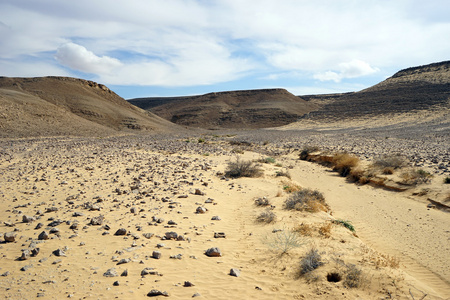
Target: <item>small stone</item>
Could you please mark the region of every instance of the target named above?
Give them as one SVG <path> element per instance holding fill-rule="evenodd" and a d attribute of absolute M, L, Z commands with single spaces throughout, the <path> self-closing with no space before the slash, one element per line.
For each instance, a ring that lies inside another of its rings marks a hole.
<path fill-rule="evenodd" d="M 155 246 L 158 248 L 164 248 L 165 246 L 165 244 L 161 243 L 159 243 Z"/>
<path fill-rule="evenodd" d="M 168 223 L 168 225 L 177 225 L 177 223 L 175 221 L 171 220 L 169 220 Z"/>
<path fill-rule="evenodd" d="M 196 213 L 201 214 L 203 214 L 207 212 L 207 209 L 204 207 L 197 207 L 196 212 Z"/>
<path fill-rule="evenodd" d="M 118 274 L 115 268 L 110 268 L 112 269 L 108 269 L 103 275 L 105 277 L 117 277 L 118 275 Z"/>
<path fill-rule="evenodd" d="M 153 251 L 152 256 L 152 258 L 156 259 L 160 259 L 162 255 L 160 251 Z"/>
<path fill-rule="evenodd" d="M 156 275 L 158 274 L 155 270 L 154 272 L 154 268 L 152 268 L 146 267 L 148 268 L 144 268 L 141 272 L 141 276 L 150 275 Z"/>
<path fill-rule="evenodd" d="M 13 232 L 8 232 L 10 233 L 5 233 L 4 236 L 4 240 L 7 242 L 15 242 L 16 234 Z"/>
<path fill-rule="evenodd" d="M 36 220 L 35 218 L 31 216 L 23 215 L 22 217 L 22 221 L 25 223 L 30 223 Z"/>
<path fill-rule="evenodd" d="M 219 221 L 222 219 L 218 216 L 214 216 L 210 219 L 212 220 L 216 220 Z"/>
<path fill-rule="evenodd" d="M 99 215 L 101 216 L 93 217 L 90 221 L 90 225 L 102 225 L 102 224 L 104 220 L 104 216 L 103 215 Z"/>
<path fill-rule="evenodd" d="M 240 270 L 236 268 L 232 268 L 231 270 L 230 268 L 230 273 L 228 274 L 235 277 L 239 277 L 240 275 Z"/>
<path fill-rule="evenodd" d="M 175 239 L 176 240 L 178 236 L 179 235 L 175 232 L 166 232 L 165 234 L 165 238 L 169 240 L 171 239 Z"/>
<path fill-rule="evenodd" d="M 7 276 L 11 274 L 9 273 L 11 272 L 7 271 L 6 272 L 1 274 L 2 277 L 6 277 Z"/>
<path fill-rule="evenodd" d="M 198 195 L 202 195 L 202 196 L 206 194 L 199 189 L 195 189 L 195 193 L 193 194 Z"/>
<path fill-rule="evenodd" d="M 128 275 L 128 270 L 124 270 L 121 274 L 120 276 L 125 277 L 129 276 Z"/>
<path fill-rule="evenodd" d="M 127 259 L 122 259 L 116 264 L 118 265 L 127 263 L 131 262 L 131 259 L 129 258 L 125 258 Z"/>
<path fill-rule="evenodd" d="M 31 255 L 30 250 L 26 249 L 21 251 L 23 252 L 22 253 L 20 258 L 18 259 L 21 260 L 25 260 L 29 259 L 30 255 Z"/>
<path fill-rule="evenodd" d="M 154 289 L 153 289 L 146 295 L 149 297 L 163 296 L 168 297 L 169 295 L 166 291 L 162 291 Z"/>
<path fill-rule="evenodd" d="M 69 228 L 73 230 L 77 230 L 79 225 L 79 223 L 75 222 L 69 227 Z"/>
<path fill-rule="evenodd" d="M 214 234 L 214 238 L 226 238 L 226 234 L 223 232 L 215 232 Z"/>
<path fill-rule="evenodd" d="M 61 249 L 58 249 L 52 252 L 55 256 L 61 257 L 59 256 L 66 256 L 65 252 Z"/>
<path fill-rule="evenodd" d="M 22 271 L 26 271 L 31 268 L 32 268 L 32 265 L 25 265 L 27 266 L 23 266 L 20 270 Z"/>
<path fill-rule="evenodd" d="M 207 255 L 209 257 L 221 257 L 222 255 L 220 249 L 216 247 L 212 247 L 214 248 L 210 248 L 205 251 L 205 255 Z"/>
<path fill-rule="evenodd" d="M 113 286 L 119 286 L 120 285 L 119 281 L 114 281 Z"/>
<path fill-rule="evenodd" d="M 137 211 L 136 207 L 132 207 L 130 210 L 130 211 L 132 214 L 136 214 L 137 212 Z"/>
<path fill-rule="evenodd" d="M 114 235 L 118 236 L 122 236 L 127 234 L 127 230 L 125 228 L 121 228 L 117 230 Z"/>
<path fill-rule="evenodd" d="M 199 297 L 202 295 L 199 293 L 195 293 L 195 295 L 194 293 L 192 297 Z"/>
<path fill-rule="evenodd" d="M 149 239 L 153 236 L 155 235 L 152 233 L 144 233 L 142 234 L 145 238 Z"/>
<path fill-rule="evenodd" d="M 185 287 L 189 287 L 196 286 L 194 284 L 189 281 L 185 281 L 183 286 Z"/>
<path fill-rule="evenodd" d="M 35 230 L 37 230 L 43 227 L 45 225 L 42 223 L 38 223 L 35 228 Z"/>

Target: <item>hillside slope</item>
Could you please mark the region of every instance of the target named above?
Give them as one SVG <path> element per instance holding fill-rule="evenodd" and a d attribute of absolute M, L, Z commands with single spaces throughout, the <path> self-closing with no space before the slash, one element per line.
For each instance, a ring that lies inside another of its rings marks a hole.
<path fill-rule="evenodd" d="M 176 128 L 176 126 L 154 115 L 132 105 L 103 85 L 90 81 L 79 79 L 63 77 L 14 78 L 0 77 L 0 137 L 16 137 L 66 135 L 84 136 L 95 135 L 108 135 L 123 131 L 147 130 L 152 131 L 164 131 Z"/>
<path fill-rule="evenodd" d="M 300 117 L 318 108 L 318 106 L 295 96 L 283 89 L 264 89 L 262 90 L 247 90 L 212 93 L 203 95 L 186 97 L 148 98 L 131 99 L 129 102 L 137 106 L 150 111 L 162 117 L 175 123 L 189 126 L 205 128 L 259 128 L 280 126 L 288 124 L 295 121 Z"/>
<path fill-rule="evenodd" d="M 450 61 L 438 63 L 405 69 L 398 72 L 391 77 L 376 85 L 359 92 L 334 95 L 330 95 L 300 96 L 305 99 L 310 99 L 313 104 L 321 105 L 320 109 L 308 115 L 306 119 L 321 120 L 338 120 L 362 117 L 371 117 L 380 115 L 404 113 L 408 112 L 443 108 L 447 110 L 450 106 Z"/>

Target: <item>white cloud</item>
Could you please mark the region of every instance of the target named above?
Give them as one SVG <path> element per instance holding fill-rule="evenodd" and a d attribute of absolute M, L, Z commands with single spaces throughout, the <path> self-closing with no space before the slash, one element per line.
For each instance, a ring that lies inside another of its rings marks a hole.
<path fill-rule="evenodd" d="M 326 81 L 330 80 L 335 82 L 339 82 L 343 79 L 348 78 L 355 78 L 369 75 L 380 70 L 372 67 L 367 63 L 360 60 L 355 59 L 349 62 L 341 63 L 338 66 L 338 72 L 331 71 L 327 71 L 322 73 L 318 73 L 314 75 L 314 78 L 322 81 Z"/>
<path fill-rule="evenodd" d="M 30 61 L 21 58 L 35 59 L 42 67 L 41 73 L 52 75 L 63 66 L 87 73 L 106 84 L 130 84 L 172 86 L 210 84 L 233 80 L 252 73 L 258 81 L 266 74 L 292 74 L 291 80 L 299 74 L 324 81 L 337 82 L 373 74 L 379 69 L 380 76 L 392 75 L 384 72 L 411 66 L 449 59 L 450 39 L 442 38 L 450 35 L 450 2 L 442 0 L 432 0 L 440 5 L 432 5 L 429 1 L 407 0 L 381 0 L 377 1 L 331 0 L 318 1 L 296 0 L 218 0 L 214 1 L 192 0 L 96 0 L 59 1 L 55 0 L 16 0 L 0 2 L 0 60 L 12 60 L 19 70 L 25 70 Z M 9 76 L 13 70 L 1 69 L 2 75 Z M 53 55 L 58 59 L 51 62 Z"/>
<path fill-rule="evenodd" d="M 87 50 L 85 47 L 72 43 L 66 43 L 58 48 L 55 57 L 57 61 L 63 65 L 75 70 L 81 71 L 87 73 L 101 74 L 113 72 L 114 70 L 122 65 L 120 61 L 114 58 L 106 56 L 99 57 L 92 52 Z"/>

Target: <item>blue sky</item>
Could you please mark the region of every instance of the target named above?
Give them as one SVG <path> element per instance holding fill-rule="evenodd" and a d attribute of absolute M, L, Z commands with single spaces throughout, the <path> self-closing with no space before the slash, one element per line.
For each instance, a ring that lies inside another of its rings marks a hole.
<path fill-rule="evenodd" d="M 0 0 L 0 76 L 19 77 L 52 76 L 68 76 L 88 79 L 104 84 L 126 99 L 149 96 L 178 96 L 230 90 L 270 88 L 285 88 L 295 95 L 356 91 L 366 88 L 383 80 L 401 69 L 450 59 L 450 2 L 446 0 L 316 0 L 113 0 L 83 0 L 71 1 L 49 0 Z"/>

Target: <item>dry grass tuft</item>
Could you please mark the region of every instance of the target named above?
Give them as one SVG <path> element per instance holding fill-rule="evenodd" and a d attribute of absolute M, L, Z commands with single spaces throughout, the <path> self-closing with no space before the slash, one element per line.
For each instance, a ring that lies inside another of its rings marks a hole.
<path fill-rule="evenodd" d="M 399 154 L 395 154 L 391 155 L 386 155 L 379 158 L 375 160 L 373 164 L 376 168 L 393 170 L 405 167 L 409 164 L 409 160 L 404 156 Z"/>
<path fill-rule="evenodd" d="M 293 228 L 293 230 L 301 235 L 306 236 L 311 236 L 313 235 L 313 231 L 314 227 L 309 224 L 301 223 Z"/>
<path fill-rule="evenodd" d="M 324 264 L 318 250 L 315 248 L 311 248 L 309 252 L 302 259 L 300 263 L 300 275 L 304 275 L 316 269 L 322 265 Z"/>
<path fill-rule="evenodd" d="M 265 197 L 260 197 L 262 198 L 258 198 L 254 201 L 256 206 L 260 206 L 265 207 L 271 205 L 270 200 Z"/>
<path fill-rule="evenodd" d="M 333 226 L 333 224 L 329 222 L 326 222 L 326 223 L 319 227 L 319 234 L 325 238 L 330 238 L 331 236 L 331 230 Z"/>
<path fill-rule="evenodd" d="M 279 177 L 283 176 L 289 178 L 287 179 L 291 179 L 291 176 L 288 171 L 277 171 L 276 174 L 277 177 Z"/>
<path fill-rule="evenodd" d="M 328 206 L 325 201 L 325 199 L 322 193 L 316 190 L 307 189 L 303 189 L 292 194 L 289 198 L 285 200 L 284 208 L 288 210 L 293 210 L 313 212 L 324 211 L 328 211 Z"/>
<path fill-rule="evenodd" d="M 286 181 L 283 181 L 283 189 L 285 192 L 290 194 L 291 193 L 297 192 L 301 190 L 301 186 L 298 185 L 294 183 Z"/>

